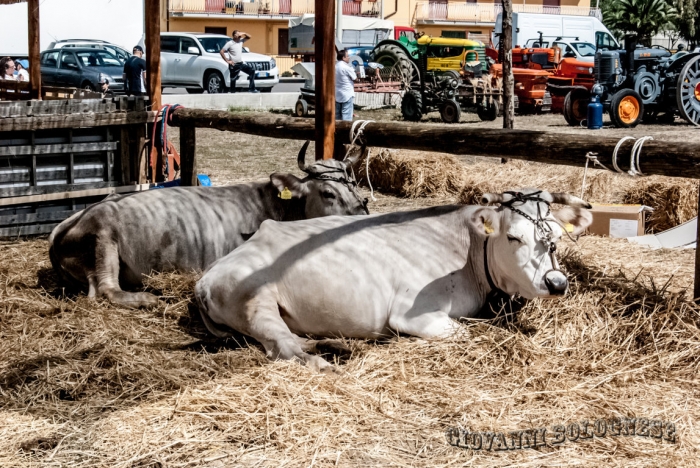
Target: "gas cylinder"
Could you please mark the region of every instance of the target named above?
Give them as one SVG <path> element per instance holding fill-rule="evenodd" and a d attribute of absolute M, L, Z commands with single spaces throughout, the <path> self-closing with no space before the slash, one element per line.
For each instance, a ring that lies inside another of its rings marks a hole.
<path fill-rule="evenodd" d="M 587 108 L 587 125 L 588 129 L 601 129 L 603 125 L 603 106 L 600 102 L 598 94 L 593 94 Z"/>

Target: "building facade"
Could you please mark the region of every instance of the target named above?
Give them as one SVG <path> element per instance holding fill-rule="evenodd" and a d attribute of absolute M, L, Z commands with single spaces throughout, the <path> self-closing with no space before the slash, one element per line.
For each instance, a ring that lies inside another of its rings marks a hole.
<path fill-rule="evenodd" d="M 162 30 L 184 32 L 209 32 L 230 35 L 234 29 L 250 33 L 253 38 L 246 44 L 252 51 L 275 57 L 282 73 L 295 63 L 288 50 L 288 18 L 315 12 L 315 0 L 162 0 L 166 14 Z M 382 18 L 393 21 L 396 26 L 410 26 L 429 35 L 476 39 L 488 43 L 495 24 L 496 17 L 501 10 L 501 4 L 477 0 L 342 0 L 343 14 L 348 15 Z M 591 7 L 590 0 L 514 0 L 513 9 L 517 12 L 576 15 L 594 15 L 600 17 L 600 10 Z"/>

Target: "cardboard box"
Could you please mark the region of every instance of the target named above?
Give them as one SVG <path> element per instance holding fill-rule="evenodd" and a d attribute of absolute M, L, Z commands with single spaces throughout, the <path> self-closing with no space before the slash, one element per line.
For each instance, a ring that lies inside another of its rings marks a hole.
<path fill-rule="evenodd" d="M 593 221 L 587 230 L 588 233 L 597 235 L 621 238 L 639 236 L 644 235 L 645 223 L 645 212 L 651 211 L 651 208 L 641 205 L 603 204 L 593 204 L 591 212 L 593 216 Z"/>

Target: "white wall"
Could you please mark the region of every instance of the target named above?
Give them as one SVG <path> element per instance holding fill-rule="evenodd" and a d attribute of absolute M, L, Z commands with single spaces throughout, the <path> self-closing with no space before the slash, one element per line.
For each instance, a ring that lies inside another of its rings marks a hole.
<path fill-rule="evenodd" d="M 100 39 L 116 43 L 130 50 L 143 36 L 143 0 L 41 0 L 40 5 L 40 49 L 45 50 L 54 39 Z M 4 25 L 0 30 L 0 55 L 27 55 L 27 3 L 11 5 L 0 5 L 0 15 Z"/>

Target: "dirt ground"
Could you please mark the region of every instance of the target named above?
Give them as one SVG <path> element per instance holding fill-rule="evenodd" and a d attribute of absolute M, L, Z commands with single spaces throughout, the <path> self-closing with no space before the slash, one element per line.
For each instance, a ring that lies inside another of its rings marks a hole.
<path fill-rule="evenodd" d="M 697 466 L 700 444 L 697 426 L 700 416 L 700 309 L 686 299 L 693 280 L 694 250 L 652 250 L 620 240 L 589 236 L 559 244 L 559 255 L 571 278 L 571 294 L 560 300 L 534 300 L 524 306 L 514 321 L 468 321 L 454 339 L 426 343 L 403 338 L 372 342 L 348 340 L 352 355 L 336 358 L 342 375 L 317 375 L 295 363 L 267 361 L 261 347 L 242 337 L 219 341 L 208 334 L 190 301 L 197 274 L 157 274 L 147 280 L 147 289 L 164 294 L 160 306 L 151 310 L 125 310 L 63 289 L 50 269 L 46 238 L 0 243 L 0 466 L 218 467 L 241 466 L 606 466 Z M 264 178 L 277 171 L 298 173 L 295 156 L 302 143 L 201 129 L 197 131 L 198 172 L 210 174 L 215 186 Z M 472 450 L 449 445 L 444 432 L 451 427 L 496 434 L 621 416 L 674 423 L 677 431 L 674 442 L 653 436 L 602 436 L 520 450 Z M 651 135 L 658 138 L 700 142 L 700 130 L 677 123 L 624 130 L 606 128 L 590 135 Z M 376 192 L 371 212 L 402 210 L 455 202 L 455 197 L 404 199 Z M 584 132 L 566 126 L 561 115 L 519 117 L 515 127 Z M 399 119 L 396 111 L 358 111 L 359 119 Z M 464 124 L 498 128 L 499 122 L 480 123 L 474 114 L 463 115 Z M 467 166 L 478 159 L 464 156 Z M 315 158 L 311 147 L 306 160 Z"/>

